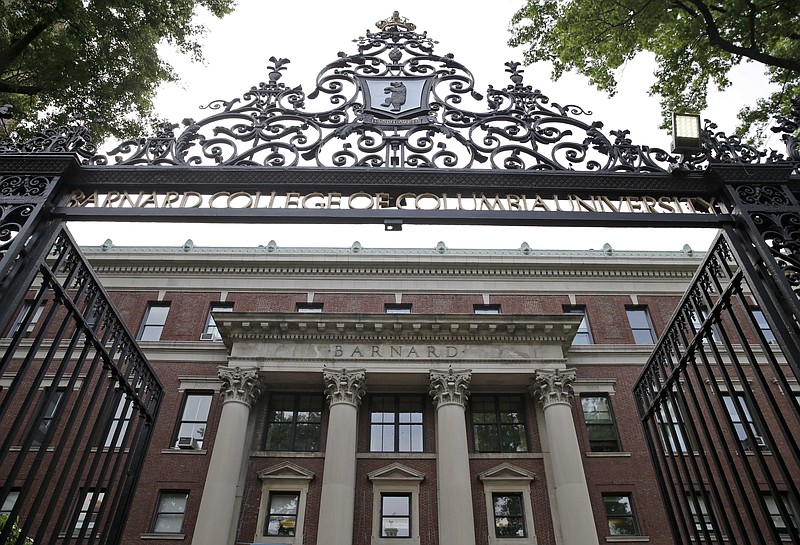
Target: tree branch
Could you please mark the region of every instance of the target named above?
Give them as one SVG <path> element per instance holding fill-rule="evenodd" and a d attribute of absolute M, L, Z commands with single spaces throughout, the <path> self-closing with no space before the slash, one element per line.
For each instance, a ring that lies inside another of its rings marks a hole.
<path fill-rule="evenodd" d="M 14 40 L 0 52 L 0 74 L 5 73 L 17 57 L 37 38 L 55 21 L 55 18 L 50 18 L 35 25 L 24 35 Z"/>
<path fill-rule="evenodd" d="M 748 58 L 769 66 L 786 69 L 795 72 L 800 73 L 800 61 L 778 57 L 765 53 L 754 48 L 748 48 L 737 45 L 721 36 L 714 17 L 709 8 L 702 0 L 688 0 L 689 3 L 696 7 L 704 21 L 708 38 L 711 44 L 716 46 L 728 52 Z"/>
<path fill-rule="evenodd" d="M 0 81 L 0 93 L 12 93 L 32 96 L 42 92 L 45 87 L 32 85 L 21 85 L 4 81 Z"/>

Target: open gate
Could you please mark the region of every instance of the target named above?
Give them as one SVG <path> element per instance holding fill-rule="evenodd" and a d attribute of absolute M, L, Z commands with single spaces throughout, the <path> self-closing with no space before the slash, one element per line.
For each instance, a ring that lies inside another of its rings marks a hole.
<path fill-rule="evenodd" d="M 649 227 L 716 227 L 722 231 L 644 370 L 635 393 L 676 543 L 726 538 L 733 543 L 768 543 L 782 536 L 753 533 L 772 516 L 790 520 L 790 502 L 799 503 L 800 450 L 788 427 L 800 421 L 797 391 L 800 378 L 800 211 L 795 186 L 798 182 L 800 99 L 790 118 L 780 118 L 788 154 L 767 156 L 706 124 L 698 150 L 680 156 L 632 143 L 626 130 L 603 135 L 601 122 L 587 122 L 582 107 L 556 104 L 524 82 L 518 63 L 506 63 L 512 83 L 478 94 L 471 73 L 449 55 L 436 56 L 433 41 L 396 15 L 357 41 L 358 53 L 340 56 L 323 70 L 313 93 L 279 82 L 287 60 L 273 58 L 269 81 L 249 89 L 240 100 L 212 102 L 210 116 L 198 122 L 188 118 L 176 137 L 177 125 L 165 124 L 156 135 L 125 141 L 107 155 L 97 154 L 85 128 L 77 123 L 24 142 L 0 141 L 0 330 L 5 336 L 0 345 L 0 418 L 3 441 L 0 456 L 0 500 L 16 497 L 10 517 L 35 544 L 63 541 L 117 543 L 162 396 L 161 385 L 62 223 L 68 220 L 353 223 L 375 223 L 393 231 L 408 223 Z M 327 100 L 327 109 L 305 108 L 313 100 Z M 6 523 L 0 543 L 16 530 Z M 471 197 L 474 207 L 462 206 L 463 196 Z M 484 109 L 467 110 L 470 99 Z M 798 544 L 797 532 L 786 532 Z"/>

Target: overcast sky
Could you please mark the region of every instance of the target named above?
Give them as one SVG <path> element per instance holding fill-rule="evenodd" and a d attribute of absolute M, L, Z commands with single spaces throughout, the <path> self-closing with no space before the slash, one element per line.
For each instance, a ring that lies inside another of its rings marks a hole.
<path fill-rule="evenodd" d="M 488 85 L 503 87 L 509 83 L 503 62 L 522 59 L 522 52 L 507 47 L 509 20 L 524 3 L 519 0 L 495 0 L 491 2 L 465 2 L 461 0 L 345 1 L 268 2 L 264 0 L 239 0 L 236 11 L 222 20 L 201 16 L 208 30 L 204 42 L 205 64 L 192 64 L 166 48 L 162 50 L 181 76 L 181 82 L 162 86 L 155 104 L 159 114 L 176 123 L 188 116 L 197 119 L 207 116 L 197 108 L 211 100 L 238 98 L 252 86 L 267 79 L 268 57 L 285 57 L 292 60 L 281 81 L 291 86 L 302 85 L 306 93 L 313 89 L 316 74 L 341 51 L 355 52 L 352 41 L 396 9 L 437 42 L 437 54 L 451 53 L 475 75 L 477 91 L 484 93 Z M 695 249 L 706 249 L 714 232 L 690 230 L 572 229 L 538 228 L 405 226 L 402 232 L 385 232 L 381 225 L 353 226 L 309 226 L 131 225 L 86 223 L 69 225 L 81 244 L 98 245 L 110 237 L 116 245 L 181 245 L 190 237 L 197 246 L 253 246 L 275 240 L 279 246 L 350 246 L 356 239 L 365 247 L 411 247 L 432 248 L 440 241 L 453 248 L 516 248 L 524 241 L 534 248 L 577 249 L 601 248 L 607 241 L 616 249 L 650 249 L 679 250 L 687 242 Z M 657 98 L 647 96 L 654 67 L 652 59 L 642 54 L 620 71 L 620 91 L 613 99 L 591 87 L 585 77 L 570 74 L 552 83 L 547 64 L 525 67 L 525 83 L 530 84 L 559 104 L 576 104 L 592 112 L 591 120 L 603 120 L 606 134 L 613 129 L 630 129 L 633 142 L 668 149 L 670 137 L 658 128 L 660 117 Z M 734 87 L 711 97 L 711 109 L 701 113 L 716 122 L 721 129 L 731 134 L 737 125 L 736 112 L 765 91 L 766 82 L 758 65 L 745 65 L 734 74 Z M 767 144 L 776 147 L 781 143 L 773 141 Z"/>

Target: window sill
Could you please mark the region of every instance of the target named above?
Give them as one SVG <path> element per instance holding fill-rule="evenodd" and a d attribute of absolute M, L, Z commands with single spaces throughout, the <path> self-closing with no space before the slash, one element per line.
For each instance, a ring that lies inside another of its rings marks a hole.
<path fill-rule="evenodd" d="M 539 459 L 544 458 L 544 454 L 540 452 L 523 452 L 519 453 L 469 453 L 469 458 L 472 459 Z"/>
<path fill-rule="evenodd" d="M 608 536 L 605 538 L 606 542 L 613 543 L 630 543 L 649 542 L 651 537 L 644 535 L 631 535 L 629 536 Z"/>
<path fill-rule="evenodd" d="M 359 453 L 355 456 L 359 459 L 436 459 L 436 453 L 414 452 L 365 452 L 363 453 Z"/>
<path fill-rule="evenodd" d="M 586 457 L 596 457 L 600 458 L 611 457 L 631 457 L 631 452 L 625 452 L 619 451 L 621 452 L 586 452 Z"/>
<path fill-rule="evenodd" d="M 324 458 L 325 454 L 322 452 L 306 452 L 284 451 L 251 451 L 250 457 L 259 458 Z"/>
<path fill-rule="evenodd" d="M 181 533 L 144 533 L 140 535 L 140 539 L 145 540 L 181 540 L 185 538 L 185 534 Z"/>
<path fill-rule="evenodd" d="M 195 455 L 203 455 L 207 453 L 207 450 L 203 449 L 186 449 L 168 448 L 166 449 L 162 449 L 161 452 L 163 454 L 172 454 Z"/>

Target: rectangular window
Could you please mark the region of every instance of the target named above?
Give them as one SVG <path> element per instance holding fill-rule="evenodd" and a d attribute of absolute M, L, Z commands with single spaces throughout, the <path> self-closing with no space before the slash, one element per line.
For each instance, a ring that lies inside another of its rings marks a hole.
<path fill-rule="evenodd" d="M 370 426 L 370 452 L 423 452 L 423 415 L 424 401 L 420 396 L 372 396 L 371 401 Z"/>
<path fill-rule="evenodd" d="M 216 341 L 221 340 L 221 336 L 219 332 L 216 324 L 212 315 L 213 312 L 232 312 L 233 308 L 233 304 L 213 304 L 210 308 L 202 335 L 201 336 L 201 340 L 212 340 Z"/>
<path fill-rule="evenodd" d="M 779 496 L 781 502 L 789 518 L 788 525 L 785 517 L 781 514 L 780 509 L 773 495 L 765 491 L 762 496 L 771 518 L 772 523 L 777 532 L 781 536 L 791 536 L 800 537 L 800 526 L 798 523 L 798 516 L 797 511 L 786 492 L 781 492 Z"/>
<path fill-rule="evenodd" d="M 170 303 L 150 303 L 146 312 L 136 340 L 149 341 L 156 341 L 160 340 L 170 307 Z"/>
<path fill-rule="evenodd" d="M 766 444 L 760 433 L 758 432 L 749 410 L 745 402 L 744 395 L 739 393 L 733 394 L 727 393 L 721 395 L 728 415 L 734 427 L 738 440 L 744 445 L 745 449 L 750 450 L 765 448 Z M 748 438 L 747 431 L 747 427 L 753 437 L 752 440 Z"/>
<path fill-rule="evenodd" d="M 412 311 L 412 304 L 390 304 L 388 303 L 384 305 L 384 312 L 387 314 L 410 314 Z"/>
<path fill-rule="evenodd" d="M 751 309 L 752 314 L 755 319 L 758 326 L 765 340 L 769 343 L 775 342 L 775 338 L 774 334 L 771 330 L 763 312 L 763 311 L 755 307 Z"/>
<path fill-rule="evenodd" d="M 473 428 L 473 437 L 476 452 L 524 452 L 528 451 L 524 416 L 524 404 L 521 396 L 497 396 L 477 395 L 470 400 Z"/>
<path fill-rule="evenodd" d="M 282 536 L 291 537 L 295 536 L 299 507 L 300 492 L 270 492 L 269 499 L 269 510 L 267 520 L 265 524 L 264 535 L 269 536 Z"/>
<path fill-rule="evenodd" d="M 74 533 L 85 532 L 84 535 L 89 535 L 95 527 L 102 505 L 105 496 L 105 492 L 101 490 L 91 490 L 83 492 L 81 496 L 80 506 L 77 515 L 74 528 Z"/>
<path fill-rule="evenodd" d="M 689 506 L 689 510 L 696 532 L 702 534 L 703 532 L 714 533 L 714 529 L 708 505 L 706 493 L 687 493 L 687 501 Z"/>
<path fill-rule="evenodd" d="M 320 446 L 320 434 L 322 417 L 323 399 L 320 395 L 314 394 L 293 395 L 289 394 L 273 394 L 270 400 L 267 421 L 267 428 L 265 450 L 304 451 L 318 451 Z"/>
<path fill-rule="evenodd" d="M 630 494 L 610 493 L 604 493 L 603 498 L 608 526 L 609 535 L 639 535 L 638 525 L 635 517 Z"/>
<path fill-rule="evenodd" d="M 323 303 L 296 303 L 296 312 L 301 313 L 323 313 Z"/>
<path fill-rule="evenodd" d="M 665 450 L 672 453 L 686 453 L 689 449 L 689 443 L 684 432 L 683 420 L 680 416 L 680 411 L 676 408 L 675 403 L 672 399 L 667 398 L 662 401 L 660 406 L 657 420 Z"/>
<path fill-rule="evenodd" d="M 501 314 L 501 308 L 499 304 L 490 304 L 488 305 L 480 304 L 473 305 L 473 310 L 474 314 Z"/>
<path fill-rule="evenodd" d="M 572 343 L 574 345 L 586 345 L 593 344 L 593 340 L 589 326 L 586 310 L 584 306 L 564 306 L 563 309 L 564 313 L 570 315 L 579 315 L 583 317 Z"/>
<path fill-rule="evenodd" d="M 10 514 L 16 503 L 19 497 L 20 493 L 20 489 L 12 489 L 8 494 L 0 507 L 0 516 Z"/>
<path fill-rule="evenodd" d="M 523 499 L 521 493 L 493 493 L 492 497 L 494 521 L 495 535 L 498 538 L 523 538 L 527 536 L 525 526 L 523 510 Z"/>
<path fill-rule="evenodd" d="M 411 536 L 411 517 L 410 513 L 411 501 L 411 494 L 381 494 L 381 521 L 380 525 L 381 537 L 390 538 L 407 538 Z"/>
<path fill-rule="evenodd" d="M 65 389 L 58 388 L 53 394 L 52 398 L 48 401 L 43 414 L 42 415 L 39 425 L 34 432 L 34 436 L 32 446 L 39 447 L 44 443 L 59 404 L 65 392 Z M 44 398 L 46 399 L 50 392 L 46 390 L 44 393 Z"/>
<path fill-rule="evenodd" d="M 620 452 L 620 446 L 608 396 L 604 395 L 581 395 L 581 401 L 591 452 Z"/>
<path fill-rule="evenodd" d="M 25 300 L 12 326 L 8 331 L 5 338 L 12 338 L 20 328 L 30 312 L 34 304 L 34 300 Z M 28 326 L 25 332 L 26 336 L 33 332 L 37 323 L 40 318 L 45 304 L 40 304 L 35 310 Z"/>
<path fill-rule="evenodd" d="M 152 533 L 180 533 L 182 528 L 188 496 L 188 492 L 184 491 L 160 491 L 158 503 L 152 526 Z"/>
<path fill-rule="evenodd" d="M 187 393 L 185 397 L 183 410 L 179 424 L 175 446 L 176 448 L 185 449 L 202 449 L 205 431 L 213 394 L 211 393 Z"/>
<path fill-rule="evenodd" d="M 635 344 L 655 344 L 656 338 L 652 324 L 649 315 L 647 307 L 627 307 L 626 310 L 627 317 L 633 336 Z"/>
<path fill-rule="evenodd" d="M 125 438 L 133 413 L 133 403 L 124 394 L 120 394 L 120 398 L 117 404 L 113 417 L 110 422 L 103 444 L 104 447 L 108 448 L 112 446 L 115 448 L 119 448 L 124 444 Z"/>

